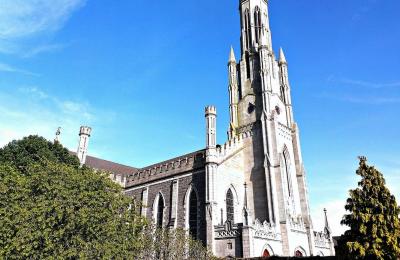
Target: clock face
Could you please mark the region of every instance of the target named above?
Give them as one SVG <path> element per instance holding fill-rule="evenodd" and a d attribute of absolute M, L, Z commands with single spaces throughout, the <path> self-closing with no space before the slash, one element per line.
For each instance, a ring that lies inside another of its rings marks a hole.
<path fill-rule="evenodd" d="M 279 106 L 275 106 L 275 110 L 278 115 L 280 114 L 280 110 Z"/>

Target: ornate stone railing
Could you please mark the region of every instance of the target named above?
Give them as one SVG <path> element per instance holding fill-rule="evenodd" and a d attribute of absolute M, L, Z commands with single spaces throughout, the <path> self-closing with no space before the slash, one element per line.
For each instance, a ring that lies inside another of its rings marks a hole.
<path fill-rule="evenodd" d="M 215 229 L 215 238 L 218 239 L 223 239 L 240 237 L 242 233 L 241 231 L 241 227 L 243 227 L 236 224 L 232 224 L 227 222 L 223 225 L 219 225 L 214 227 Z"/>

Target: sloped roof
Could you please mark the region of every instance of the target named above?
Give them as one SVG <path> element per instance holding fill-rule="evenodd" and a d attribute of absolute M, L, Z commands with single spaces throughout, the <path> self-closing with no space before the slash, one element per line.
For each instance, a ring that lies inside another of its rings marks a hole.
<path fill-rule="evenodd" d="M 85 165 L 92 168 L 99 170 L 109 171 L 109 172 L 117 174 L 122 174 L 124 175 L 131 174 L 137 171 L 138 169 L 133 167 L 109 161 L 94 157 L 90 156 L 87 156 L 86 159 Z"/>
<path fill-rule="evenodd" d="M 89 167 L 97 170 L 101 170 L 108 171 L 115 174 L 121 174 L 126 175 L 135 173 L 138 169 L 133 167 L 113 162 L 95 157 L 91 156 L 87 156 L 86 159 L 85 165 Z M 76 152 L 70 151 L 69 152 L 71 155 L 76 156 Z"/>

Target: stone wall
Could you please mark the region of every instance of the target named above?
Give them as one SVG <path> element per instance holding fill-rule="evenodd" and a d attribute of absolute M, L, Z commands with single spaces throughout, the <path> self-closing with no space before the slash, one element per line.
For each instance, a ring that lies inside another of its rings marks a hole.
<path fill-rule="evenodd" d="M 205 173 L 202 169 L 191 172 L 182 172 L 184 173 L 174 175 L 173 177 L 155 181 L 125 189 L 125 193 L 129 196 L 133 197 L 137 202 L 141 202 L 143 190 L 147 190 L 147 201 L 142 202 L 146 208 L 146 217 L 150 220 L 154 220 L 154 205 L 157 195 L 161 194 L 164 200 L 163 226 L 168 227 L 187 228 L 187 213 L 188 191 L 192 188 L 197 195 L 198 201 L 198 239 L 204 242 L 206 238 L 205 229 L 205 192 Z M 175 204 L 176 210 L 176 215 L 174 217 L 172 201 L 173 194 L 172 193 L 174 183 L 176 183 L 177 191 L 177 196 Z"/>

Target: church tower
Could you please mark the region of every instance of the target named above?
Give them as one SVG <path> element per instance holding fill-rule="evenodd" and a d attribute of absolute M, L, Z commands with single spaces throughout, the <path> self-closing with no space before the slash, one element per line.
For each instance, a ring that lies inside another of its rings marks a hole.
<path fill-rule="evenodd" d="M 269 255 L 275 254 L 297 256 L 314 255 L 318 254 L 315 244 L 315 236 L 310 215 L 305 173 L 301 153 L 299 131 L 293 115 L 291 92 L 288 73 L 288 63 L 282 48 L 279 49 L 279 57 L 274 54 L 269 19 L 269 0 L 239 0 L 241 35 L 240 41 L 241 45 L 240 60 L 237 62 L 233 48 L 231 46 L 228 62 L 228 84 L 230 121 L 228 131 L 228 142 L 221 147 L 218 154 L 218 167 L 213 183 L 230 182 L 231 190 L 236 190 L 239 199 L 245 193 L 245 201 L 238 201 L 238 207 L 246 208 L 243 219 L 254 219 L 253 223 L 246 223 L 242 231 L 242 240 L 246 233 L 247 241 L 242 242 L 243 257 L 261 256 L 254 248 L 256 243 L 254 239 L 249 239 L 254 235 L 251 230 L 257 230 L 256 226 L 269 227 L 276 239 L 281 241 L 281 248 L 273 250 L 273 246 L 264 248 Z M 242 174 L 244 178 L 241 186 L 235 179 L 234 170 L 226 160 L 236 160 L 236 166 L 242 163 L 242 173 L 237 173 L 237 178 Z M 228 209 L 221 208 L 221 218 L 217 222 L 224 223 L 224 214 L 228 220 Z M 214 197 L 216 208 L 222 203 L 226 203 L 227 199 L 218 201 L 217 197 L 226 197 L 226 193 Z M 325 254 L 334 254 L 327 245 Z M 246 190 L 242 190 L 245 182 Z M 218 190 L 213 193 L 218 194 Z"/>

